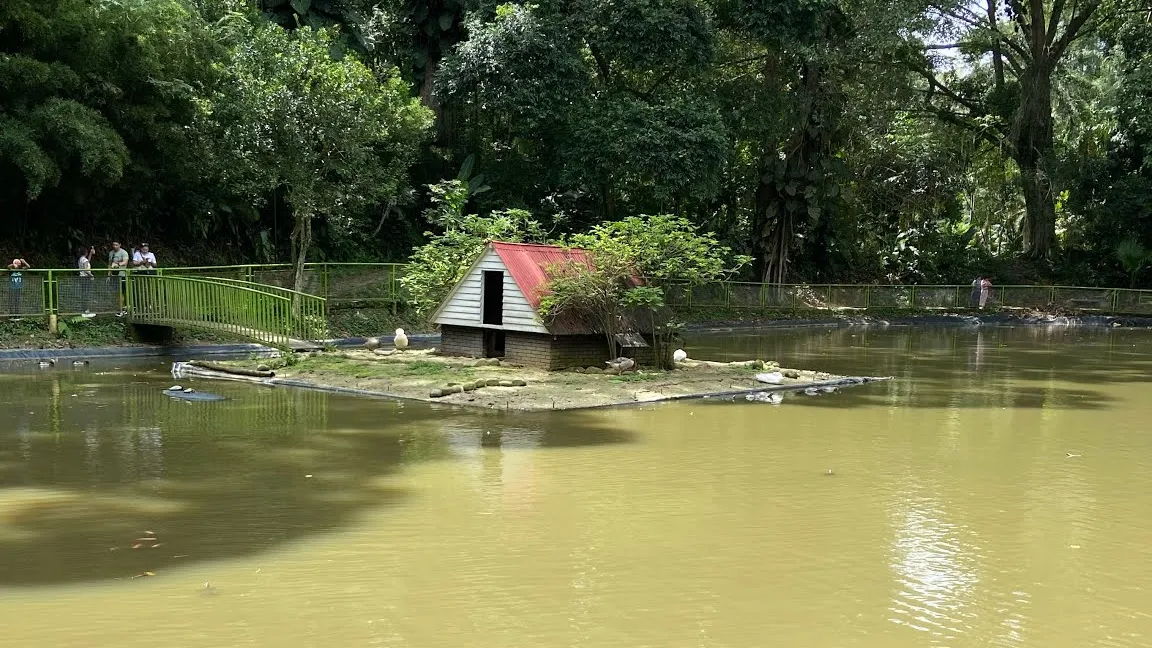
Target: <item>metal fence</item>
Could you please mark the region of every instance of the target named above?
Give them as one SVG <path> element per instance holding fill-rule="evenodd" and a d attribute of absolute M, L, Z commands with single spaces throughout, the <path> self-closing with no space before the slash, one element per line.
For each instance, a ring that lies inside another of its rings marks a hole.
<path fill-rule="evenodd" d="M 16 272 L 0 269 L 0 317 L 33 317 L 54 314 L 65 316 L 85 313 L 112 314 L 120 312 L 126 305 L 121 295 L 121 279 L 117 273 L 106 270 L 92 270 L 93 276 L 83 277 L 75 269 L 33 269 Z M 305 266 L 303 293 L 325 298 L 329 307 L 360 306 L 394 309 L 405 301 L 399 279 L 403 276 L 403 264 L 312 263 Z M 154 275 L 126 270 L 129 281 L 149 276 L 191 277 L 229 282 L 248 282 L 258 291 L 260 285 L 289 289 L 293 288 L 293 267 L 286 264 L 159 268 Z"/>
<path fill-rule="evenodd" d="M 799 285 L 728 282 L 696 286 L 674 285 L 667 288 L 667 299 L 670 306 L 753 310 L 830 311 L 881 309 L 904 310 L 949 310 L 970 308 L 971 285 Z M 1079 311 L 1115 314 L 1152 315 L 1152 291 L 1127 289 L 1054 286 L 1000 286 L 991 288 L 986 307 L 993 308 Z"/>
<path fill-rule="evenodd" d="M 698 286 L 672 285 L 666 287 L 670 306 L 759 310 L 822 311 L 877 309 L 908 310 L 968 309 L 971 285 L 901 285 L 773 284 L 726 282 Z M 23 270 L 18 276 L 0 271 L 0 317 L 23 317 L 53 314 L 114 313 L 121 309 L 118 279 L 106 270 L 94 270 L 94 277 L 80 277 L 76 270 Z M 302 292 L 325 298 L 329 312 L 345 308 L 395 310 L 407 300 L 400 282 L 406 265 L 381 263 L 306 263 Z M 1152 290 L 1051 286 L 997 286 L 992 288 L 988 306 L 993 308 L 1044 309 L 1152 316 Z M 165 268 L 157 269 L 158 276 L 184 276 L 255 284 L 289 289 L 293 287 L 293 268 L 288 264 L 247 265 Z"/>
<path fill-rule="evenodd" d="M 296 342 L 322 340 L 328 337 L 325 302 L 323 298 L 273 286 L 255 284 L 239 280 L 170 275 L 140 275 L 131 279 L 127 287 L 127 302 L 135 322 L 188 326 L 222 331 L 262 341 L 278 347 L 287 347 Z"/>

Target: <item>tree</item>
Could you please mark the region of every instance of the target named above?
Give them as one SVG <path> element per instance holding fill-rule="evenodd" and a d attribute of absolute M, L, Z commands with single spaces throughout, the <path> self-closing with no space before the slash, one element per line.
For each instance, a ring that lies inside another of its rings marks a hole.
<path fill-rule="evenodd" d="M 1047 259 L 1056 245 L 1056 207 L 1057 197 L 1053 106 L 1054 86 L 1059 69 L 1076 41 L 1095 31 L 1101 0 L 1067 4 L 1062 0 L 1046 3 L 1042 0 L 983 0 L 977 4 L 947 0 L 929 4 L 936 21 L 933 35 L 946 41 L 922 44 L 924 55 L 914 69 L 923 77 L 925 100 L 939 118 L 968 130 L 995 146 L 1003 146 L 1017 165 L 1025 203 L 1023 241 L 1026 254 L 1037 259 Z M 990 69 L 979 64 L 984 55 L 991 59 Z M 943 57 L 941 51 L 959 52 L 962 56 Z"/>
<path fill-rule="evenodd" d="M 189 152 L 189 132 L 199 91 L 212 76 L 211 63 L 218 50 L 198 15 L 178 0 L 147 2 L 88 2 L 81 0 L 10 0 L 0 5 L 0 211 L 23 216 L 0 223 L 0 239 L 17 241 L 46 253 L 53 250 L 70 254 L 77 243 L 91 244 L 90 236 L 118 231 L 118 237 L 167 222 L 167 230 L 186 233 L 189 218 L 164 218 L 185 204 L 185 194 L 206 171 Z"/>
<path fill-rule="evenodd" d="M 687 219 L 668 215 L 652 216 L 645 215 L 600 224 L 587 233 L 573 235 L 562 241 L 567 247 L 584 249 L 585 259 L 575 258 L 548 268 L 547 294 L 541 300 L 540 314 L 547 321 L 569 318 L 582 323 L 605 336 L 609 360 L 616 355 L 616 335 L 633 326 L 649 328 L 653 335 L 657 364 L 663 369 L 670 360 L 667 347 L 668 338 L 675 328 L 664 309 L 664 287 L 671 284 L 694 285 L 722 279 L 749 261 L 747 257 L 732 257 L 730 249 L 719 244 L 714 235 L 702 232 Z"/>
<path fill-rule="evenodd" d="M 425 233 L 429 241 L 414 251 L 401 281 L 408 298 L 408 302 L 420 316 L 426 316 L 435 310 L 491 241 L 522 242 L 544 242 L 546 234 L 540 223 L 527 211 L 515 209 L 497 211 L 485 216 L 464 213 L 469 193 L 469 185 L 458 179 L 430 186 L 433 205 L 426 213 L 428 221 L 443 231 L 439 234 Z"/>
<path fill-rule="evenodd" d="M 444 62 L 439 87 L 445 102 L 473 116 L 466 133 L 467 145 L 478 152 L 494 188 L 511 204 L 534 205 L 542 202 L 574 216 L 576 225 L 648 210 L 688 213 L 711 200 L 717 192 L 729 145 L 720 113 L 700 82 L 714 56 L 716 35 L 704 6 L 696 0 L 624 0 L 610 3 L 599 0 L 545 0 L 531 3 L 507 3 L 475 10 L 466 20 L 468 39 L 458 44 Z"/>
<path fill-rule="evenodd" d="M 304 27 L 288 32 L 279 27 L 233 14 L 221 27 L 221 37 L 232 46 L 229 59 L 221 66 L 222 80 L 203 106 L 203 128 L 218 145 L 223 181 L 258 200 L 274 190 L 282 190 L 293 213 L 292 248 L 296 291 L 302 291 L 304 264 L 312 241 L 313 219 L 318 216 L 333 220 L 348 217 L 354 209 L 398 194 L 406 184 L 408 170 L 431 122 L 430 112 L 409 96 L 408 89 L 392 68 L 378 77 L 354 56 L 332 58 L 330 32 Z"/>

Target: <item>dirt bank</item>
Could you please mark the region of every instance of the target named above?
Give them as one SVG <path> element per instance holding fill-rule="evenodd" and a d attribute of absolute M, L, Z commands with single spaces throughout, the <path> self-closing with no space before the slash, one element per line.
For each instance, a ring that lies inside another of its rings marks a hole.
<path fill-rule="evenodd" d="M 618 375 L 586 370 L 556 372 L 443 356 L 425 350 L 383 356 L 364 351 L 317 353 L 275 370 L 275 378 L 233 376 L 217 371 L 180 364 L 175 368 L 178 375 L 308 387 L 353 390 L 377 395 L 484 408 L 528 411 L 577 409 L 756 391 L 771 391 L 854 385 L 881 379 L 849 377 L 804 370 L 779 368 L 772 363 L 716 363 L 687 360 L 671 371 L 639 370 Z M 778 386 L 755 381 L 756 373 L 779 371 L 785 376 Z M 252 370 L 261 363 L 254 360 L 218 364 Z M 462 390 L 439 397 L 434 393 Z M 475 388 L 482 380 L 486 386 Z M 523 382 L 522 386 L 508 385 Z"/>

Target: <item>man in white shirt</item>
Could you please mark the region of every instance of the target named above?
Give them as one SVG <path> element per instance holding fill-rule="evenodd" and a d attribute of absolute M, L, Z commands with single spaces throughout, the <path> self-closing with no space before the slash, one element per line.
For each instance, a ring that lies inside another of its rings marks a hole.
<path fill-rule="evenodd" d="M 157 266 L 157 260 L 155 254 L 150 252 L 148 243 L 141 243 L 140 248 L 133 253 L 132 266 L 136 268 L 143 274 L 154 274 Z"/>

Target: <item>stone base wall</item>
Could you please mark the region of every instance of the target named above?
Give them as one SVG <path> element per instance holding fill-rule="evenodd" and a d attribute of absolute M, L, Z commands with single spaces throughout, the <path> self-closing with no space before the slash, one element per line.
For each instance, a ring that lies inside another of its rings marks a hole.
<path fill-rule="evenodd" d="M 559 336 L 511 331 L 506 331 L 504 360 L 512 364 L 555 370 L 579 367 L 590 367 L 605 368 L 607 356 L 605 338 L 599 335 Z M 480 358 L 485 356 L 483 329 L 452 326 L 441 326 L 441 351 L 444 355 Z M 640 365 L 652 366 L 654 359 L 652 347 L 625 350 L 624 355 L 633 358 Z"/>
<path fill-rule="evenodd" d="M 483 329 L 443 325 L 441 329 L 441 354 L 453 356 L 473 357 L 477 358 L 484 357 Z"/>
<path fill-rule="evenodd" d="M 505 353 L 503 359 L 509 363 L 548 369 L 552 369 L 552 336 L 541 334 L 507 331 L 505 339 Z"/>

